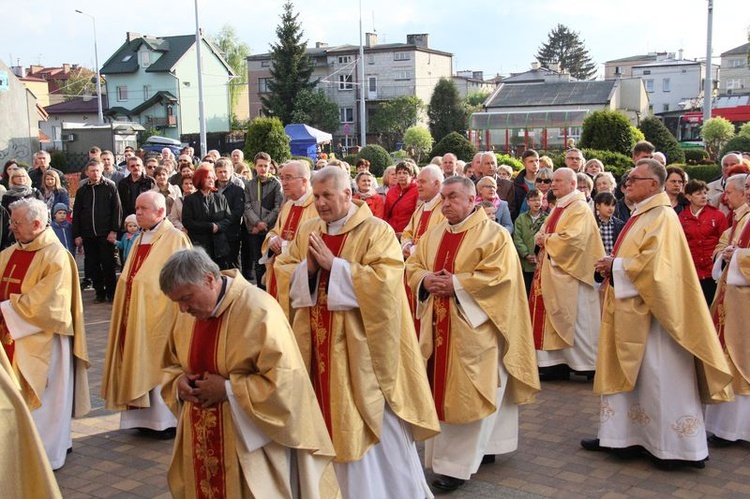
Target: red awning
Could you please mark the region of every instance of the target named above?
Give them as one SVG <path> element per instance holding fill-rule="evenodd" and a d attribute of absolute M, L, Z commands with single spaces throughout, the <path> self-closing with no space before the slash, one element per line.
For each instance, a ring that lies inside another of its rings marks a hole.
<path fill-rule="evenodd" d="M 733 122 L 746 122 L 750 121 L 750 104 L 745 106 L 741 106 L 726 108 L 718 108 L 712 109 L 712 116 L 721 116 Z"/>

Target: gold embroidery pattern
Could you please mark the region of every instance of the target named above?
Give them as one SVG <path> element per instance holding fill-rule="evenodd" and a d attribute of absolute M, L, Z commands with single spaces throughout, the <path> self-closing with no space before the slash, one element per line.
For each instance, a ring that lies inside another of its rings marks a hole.
<path fill-rule="evenodd" d="M 635 404 L 637 405 L 632 406 L 628 412 L 628 418 L 632 424 L 638 424 L 642 426 L 646 426 L 650 424 L 651 421 L 649 416 L 640 404 Z"/>
<path fill-rule="evenodd" d="M 200 491 L 202 497 L 211 499 L 220 497 L 220 491 L 216 482 L 223 480 L 219 475 L 223 456 L 216 456 L 216 449 L 221 450 L 221 437 L 218 420 L 222 404 L 205 409 L 196 406 L 192 407 L 193 419 L 193 434 L 195 454 L 194 459 L 196 477 Z"/>
<path fill-rule="evenodd" d="M 679 438 L 695 437 L 703 425 L 701 419 L 697 417 L 689 415 L 681 417 L 675 422 L 670 425 L 671 429 L 676 433 Z"/>
<path fill-rule="evenodd" d="M 321 346 L 327 341 L 327 328 L 325 323 L 324 323 L 320 308 L 327 304 L 327 297 L 322 285 L 318 291 L 318 302 L 319 306 L 313 306 L 310 313 L 311 327 L 313 335 L 313 340 L 315 344 L 315 351 L 317 352 L 318 364 L 318 373 L 321 374 L 326 371 L 325 367 L 326 363 L 324 358 L 325 354 L 322 350 Z"/>
<path fill-rule="evenodd" d="M 607 421 L 616 415 L 616 413 L 613 408 L 609 405 L 608 401 L 602 400 L 600 406 L 600 421 L 603 422 Z"/>

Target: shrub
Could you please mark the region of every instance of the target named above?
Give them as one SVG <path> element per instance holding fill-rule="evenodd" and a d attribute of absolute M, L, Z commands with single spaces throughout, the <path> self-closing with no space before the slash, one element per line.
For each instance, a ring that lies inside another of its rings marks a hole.
<path fill-rule="evenodd" d="M 477 151 L 473 144 L 466 139 L 463 135 L 457 132 L 451 132 L 436 144 L 429 155 L 430 157 L 441 156 L 449 152 L 455 154 L 460 161 L 471 162 Z"/>
<path fill-rule="evenodd" d="M 630 156 L 616 152 L 592 149 L 581 149 L 586 160 L 595 159 L 599 159 L 605 166 L 605 170 L 612 172 L 615 177 L 619 179 L 626 170 L 631 168 L 634 166 Z M 559 161 L 562 167 L 564 165 L 564 155 L 556 159 L 555 162 L 556 168 Z"/>
<path fill-rule="evenodd" d="M 51 166 L 63 172 L 64 173 L 68 173 L 68 164 L 66 154 L 62 151 L 56 150 L 51 152 L 50 157 L 51 155 L 50 164 Z"/>
<path fill-rule="evenodd" d="M 350 165 L 354 165 L 358 159 L 362 158 L 367 159 L 370 163 L 370 171 L 374 176 L 378 177 L 382 176 L 384 169 L 388 166 L 392 164 L 392 159 L 386 150 L 381 146 L 374 144 L 370 145 L 367 145 L 360 150 L 355 159 Z"/>
<path fill-rule="evenodd" d="M 246 136 L 244 149 L 245 157 L 251 162 L 258 152 L 267 152 L 276 162 L 281 163 L 291 158 L 290 142 L 290 138 L 285 134 L 283 125 L 279 119 L 275 117 L 259 117 L 252 120 L 248 126 Z"/>
<path fill-rule="evenodd" d="M 705 149 L 699 148 L 691 148 L 689 149 L 684 149 L 683 151 L 685 158 L 685 163 L 688 165 L 694 165 L 703 164 L 703 162 L 709 159 L 708 153 Z"/>
<path fill-rule="evenodd" d="M 678 163 L 685 163 L 686 159 L 684 151 L 680 146 L 676 139 L 663 123 L 662 121 L 655 117 L 650 116 L 645 118 L 641 121 L 640 128 L 646 140 L 650 142 L 655 146 L 656 150 L 662 152 L 667 157 L 667 164 Z"/>
<path fill-rule="evenodd" d="M 430 132 L 425 126 L 416 125 L 407 129 L 403 137 L 403 147 L 413 155 L 418 164 L 421 161 L 422 157 L 426 155 L 432 148 L 434 141 Z"/>
<path fill-rule="evenodd" d="M 739 130 L 738 133 L 739 136 L 750 138 L 750 122 L 747 122 L 742 125 Z"/>
<path fill-rule="evenodd" d="M 341 160 L 351 165 L 355 165 L 358 158 L 357 154 L 348 154 L 343 157 L 344 158 L 338 158 Z"/>
<path fill-rule="evenodd" d="M 722 117 L 714 117 L 705 122 L 701 130 L 701 135 L 711 158 L 715 160 L 719 159 L 720 153 L 728 142 L 735 135 L 734 126 L 730 121 Z"/>
<path fill-rule="evenodd" d="M 579 147 L 618 152 L 625 155 L 630 155 L 635 144 L 635 138 L 628 118 L 622 113 L 615 111 L 604 110 L 591 113 L 583 121 Z"/>
<path fill-rule="evenodd" d="M 497 165 L 505 164 L 512 167 L 516 171 L 520 171 L 524 168 L 521 161 L 509 155 L 505 154 L 500 154 L 496 153 L 495 155 L 497 159 Z"/>
<path fill-rule="evenodd" d="M 750 137 L 746 136 L 738 135 L 728 141 L 724 146 L 721 151 L 720 157 L 716 160 L 720 160 L 722 156 L 732 151 L 742 151 L 746 152 L 750 151 Z"/>
<path fill-rule="evenodd" d="M 683 168 L 688 176 L 689 179 L 702 180 L 708 183 L 718 178 L 721 174 L 721 166 L 713 164 L 709 165 L 683 165 L 677 164 L 673 166 L 679 166 Z"/>

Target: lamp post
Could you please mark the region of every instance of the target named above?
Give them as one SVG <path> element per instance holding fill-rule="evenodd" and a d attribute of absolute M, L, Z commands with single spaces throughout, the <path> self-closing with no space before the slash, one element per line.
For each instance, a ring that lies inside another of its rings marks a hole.
<path fill-rule="evenodd" d="M 711 117 L 713 89 L 712 76 L 712 40 L 713 0 L 708 0 L 707 23 L 706 73 L 704 85 L 703 124 L 705 124 Z"/>
<path fill-rule="evenodd" d="M 100 70 L 98 60 L 98 54 L 96 30 L 96 26 L 95 17 L 80 10 L 76 9 L 75 12 L 88 17 L 91 18 L 93 24 L 95 57 L 96 73 L 96 86 L 97 92 L 98 114 L 98 124 L 100 125 L 104 124 L 102 103 L 101 80 Z"/>

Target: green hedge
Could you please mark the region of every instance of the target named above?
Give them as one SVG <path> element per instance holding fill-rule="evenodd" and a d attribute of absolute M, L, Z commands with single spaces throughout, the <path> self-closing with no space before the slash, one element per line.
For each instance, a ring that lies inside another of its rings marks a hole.
<path fill-rule="evenodd" d="M 353 167 L 358 159 L 363 158 L 367 159 L 370 163 L 370 171 L 374 176 L 378 177 L 382 176 L 384 169 L 393 163 L 391 156 L 388 153 L 383 147 L 376 144 L 371 144 L 362 148 L 353 162 L 348 162 Z"/>
<path fill-rule="evenodd" d="M 685 170 L 689 179 L 702 180 L 708 183 L 718 178 L 721 174 L 721 166 L 713 164 L 709 165 L 694 165 L 672 164 L 671 166 L 679 166 Z"/>
<path fill-rule="evenodd" d="M 706 150 L 702 148 L 692 148 L 688 149 L 684 149 L 685 163 L 688 165 L 699 165 L 712 164 L 709 159 L 709 156 Z"/>

